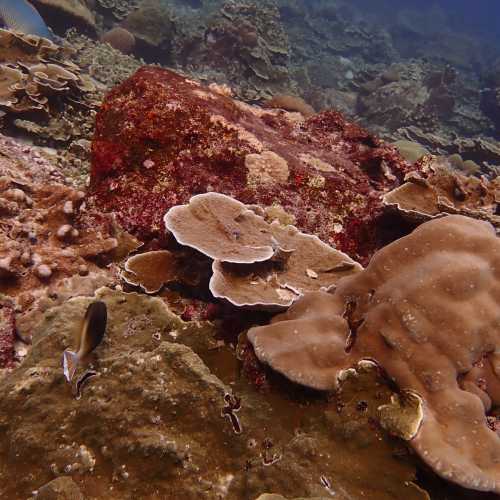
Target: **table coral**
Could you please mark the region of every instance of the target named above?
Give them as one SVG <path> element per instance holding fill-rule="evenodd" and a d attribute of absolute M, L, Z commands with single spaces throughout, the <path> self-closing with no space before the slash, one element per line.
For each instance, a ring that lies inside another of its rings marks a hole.
<path fill-rule="evenodd" d="M 124 227 L 145 240 L 162 236 L 164 232 L 161 217 L 171 206 L 187 202 L 194 194 L 213 191 L 231 195 L 243 203 L 280 207 L 293 216 L 299 229 L 319 237 L 325 242 L 361 261 L 366 260 L 378 244 L 375 224 L 380 206 L 380 195 L 397 186 L 411 167 L 394 149 L 333 111 L 321 113 L 306 121 L 298 114 L 250 106 L 213 91 L 170 71 L 146 66 L 108 95 L 97 117 L 96 132 L 92 147 L 91 200 L 100 210 L 115 211 Z M 255 175 L 250 175 L 248 167 L 256 164 L 254 155 L 262 155 L 258 165 L 260 171 L 270 157 L 270 175 L 260 175 L 261 182 L 255 182 Z"/>
<path fill-rule="evenodd" d="M 500 218 L 498 214 L 498 202 L 500 202 L 500 183 L 498 177 L 490 180 L 484 177 L 479 178 L 466 176 L 449 168 L 446 163 L 432 160 L 425 171 L 420 174 L 413 174 L 409 175 L 405 184 L 386 194 L 382 199 L 385 206 L 399 213 L 407 219 L 419 222 L 447 214 L 459 214 L 489 221 L 496 227 L 500 227 Z"/>
<path fill-rule="evenodd" d="M 287 308 L 305 292 L 332 288 L 341 278 L 361 270 L 361 266 L 346 255 L 325 244 L 317 237 L 301 233 L 292 225 L 282 225 L 277 221 L 267 222 L 262 215 L 263 211 L 257 207 L 247 206 L 228 196 L 217 193 L 207 193 L 193 196 L 187 205 L 172 207 L 164 217 L 166 226 L 180 244 L 186 245 L 213 259 L 213 275 L 210 280 L 209 289 L 215 297 L 225 299 L 237 306 L 251 306 L 273 308 Z M 168 270 L 168 264 L 158 262 L 160 269 L 157 274 Z"/>
<path fill-rule="evenodd" d="M 468 488 L 500 493 L 500 436 L 498 432 L 498 418 L 491 410 L 500 405 L 499 327 L 500 323 L 500 243 L 489 223 L 454 214 L 422 224 L 411 234 L 378 251 L 364 271 L 343 279 L 333 294 L 318 292 L 306 296 L 268 326 L 252 328 L 247 335 L 259 358 L 294 381 L 319 389 L 333 389 L 346 372 L 358 362 L 368 359 L 376 361 L 401 390 L 400 397 L 392 402 L 392 410 L 382 409 L 390 420 L 399 409 L 405 411 L 405 394 L 416 396 L 422 400 L 423 416 L 410 426 L 409 442 L 422 459 L 441 476 Z M 418 413 L 422 405 L 413 405 Z"/>

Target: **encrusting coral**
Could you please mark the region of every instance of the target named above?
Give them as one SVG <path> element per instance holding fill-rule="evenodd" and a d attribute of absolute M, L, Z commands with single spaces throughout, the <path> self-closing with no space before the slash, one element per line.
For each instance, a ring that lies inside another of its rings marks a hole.
<path fill-rule="evenodd" d="M 361 270 L 361 266 L 346 255 L 323 243 L 318 237 L 304 234 L 291 225 L 283 226 L 277 221 L 270 223 L 265 220 L 262 209 L 247 206 L 228 196 L 217 193 L 207 193 L 192 197 L 187 205 L 182 205 L 171 208 L 164 217 L 166 226 L 180 244 L 189 246 L 213 259 L 213 275 L 208 286 L 215 297 L 225 299 L 238 306 L 252 306 L 281 308 L 288 307 L 305 292 L 333 287 L 341 278 Z M 168 265 L 163 269 L 168 272 Z"/>
<path fill-rule="evenodd" d="M 467 488 L 500 493 L 500 441 L 498 416 L 491 410 L 500 405 L 500 360 L 498 352 L 500 344 L 500 243 L 490 223 L 456 215 L 451 215 L 421 224 L 413 233 L 376 252 L 366 270 L 341 280 L 333 294 L 318 292 L 306 295 L 285 313 L 274 318 L 269 326 L 251 328 L 248 337 L 259 359 L 294 381 L 318 389 L 334 389 L 356 363 L 368 360 L 376 363 L 399 388 L 400 392 L 391 405 L 380 408 L 388 427 L 397 432 L 398 421 L 405 424 L 399 432 L 436 473 Z"/>

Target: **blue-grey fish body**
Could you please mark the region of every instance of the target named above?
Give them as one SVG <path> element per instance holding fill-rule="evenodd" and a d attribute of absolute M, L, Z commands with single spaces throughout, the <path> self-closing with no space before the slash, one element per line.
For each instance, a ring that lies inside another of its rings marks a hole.
<path fill-rule="evenodd" d="M 26 0 L 0 0 L 0 17 L 6 29 L 22 33 L 35 35 L 53 40 L 53 36 L 43 19 L 33 5 Z"/>

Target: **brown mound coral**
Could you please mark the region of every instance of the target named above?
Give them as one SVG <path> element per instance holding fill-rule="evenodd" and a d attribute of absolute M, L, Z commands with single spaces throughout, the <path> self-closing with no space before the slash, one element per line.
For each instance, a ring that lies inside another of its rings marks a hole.
<path fill-rule="evenodd" d="M 213 259 L 213 275 L 210 281 L 210 290 L 215 297 L 226 299 L 238 306 L 288 307 L 306 291 L 332 288 L 340 278 L 361 270 L 361 266 L 346 255 L 328 246 L 317 237 L 300 233 L 294 226 L 284 226 L 276 221 L 268 223 L 261 214 L 262 210 L 257 207 L 249 207 L 230 197 L 217 193 L 208 193 L 192 197 L 188 205 L 182 205 L 171 208 L 165 216 L 165 224 L 179 243 L 189 246 Z M 163 271 L 167 271 L 168 265 L 163 265 Z"/>
<path fill-rule="evenodd" d="M 484 177 L 480 178 L 466 176 L 449 168 L 446 164 L 431 160 L 431 164 L 420 174 L 412 174 L 407 177 L 407 182 L 384 196 L 383 201 L 384 205 L 390 209 L 395 210 L 407 219 L 420 222 L 445 214 L 459 214 L 489 221 L 496 227 L 500 227 L 500 217 L 498 213 L 498 204 L 500 200 L 500 182 L 498 177 L 490 181 Z"/>
<path fill-rule="evenodd" d="M 320 389 L 334 389 L 343 373 L 358 362 L 367 359 L 375 360 L 399 387 L 403 398 L 405 394 L 414 394 L 423 401 L 423 418 L 412 428 L 417 433 L 409 442 L 424 461 L 441 476 L 468 488 L 500 493 L 500 436 L 498 432 L 498 417 L 484 415 L 500 405 L 500 360 L 498 352 L 500 343 L 500 242 L 490 224 L 461 216 L 451 215 L 421 225 L 412 234 L 389 245 L 376 253 L 366 270 L 341 281 L 333 295 L 318 292 L 306 296 L 268 326 L 250 329 L 248 336 L 258 357 L 294 381 Z"/>
<path fill-rule="evenodd" d="M 136 43 L 135 36 L 126 29 L 119 27 L 115 27 L 103 34 L 100 38 L 101 42 L 108 43 L 114 48 L 125 54 L 128 54 L 132 52 L 134 48 Z"/>
<path fill-rule="evenodd" d="M 300 97 L 282 94 L 278 94 L 264 103 L 263 107 L 268 108 L 277 108 L 292 112 L 299 112 L 306 118 L 313 116 L 316 112 L 312 106 L 307 103 Z"/>

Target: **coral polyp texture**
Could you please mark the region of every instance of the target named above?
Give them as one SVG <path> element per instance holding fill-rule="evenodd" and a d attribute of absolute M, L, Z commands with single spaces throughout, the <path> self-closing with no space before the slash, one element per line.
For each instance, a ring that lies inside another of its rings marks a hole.
<path fill-rule="evenodd" d="M 0 293 L 9 296 L 15 304 L 17 331 L 25 339 L 31 335 L 32 320 L 25 322 L 26 316 L 39 308 L 48 295 L 55 297 L 59 295 L 69 298 L 72 294 L 63 292 L 65 278 L 75 280 L 79 278 L 102 285 L 102 275 L 111 276 L 113 271 L 103 265 L 119 260 L 138 247 L 139 242 L 118 228 L 111 215 L 94 213 L 85 208 L 84 193 L 71 187 L 68 180 L 60 175 L 38 148 L 23 145 L 0 135 Z M 3 325 L 0 329 L 0 368 L 9 364 L 1 353 L 6 351 L 5 342 L 14 340 Z M 80 283 L 79 288 L 93 291 L 93 286 L 87 287 Z M 4 312 L 9 309 L 5 305 Z"/>
<path fill-rule="evenodd" d="M 274 208 L 276 212 L 285 213 L 301 231 L 313 234 L 359 261 L 365 260 L 377 246 L 376 221 L 380 213 L 380 196 L 398 186 L 411 167 L 394 149 L 333 111 L 321 113 L 307 120 L 300 114 L 251 106 L 223 95 L 170 71 L 153 67 L 145 67 L 109 93 L 98 115 L 92 149 L 91 200 L 95 207 L 105 211 L 114 211 L 125 228 L 145 241 L 165 235 L 161 218 L 170 207 L 187 202 L 193 195 L 213 191 L 229 195 L 244 203 Z"/>
<path fill-rule="evenodd" d="M 492 410 L 500 404 L 500 329 L 500 243 L 490 223 L 456 215 L 450 215 L 421 225 L 411 234 L 385 247 L 376 254 L 364 271 L 341 280 L 333 294 L 318 292 L 306 296 L 267 326 L 253 328 L 247 333 L 258 358 L 296 382 L 319 389 L 333 389 L 355 364 L 366 359 L 376 362 L 398 386 L 402 393 L 391 404 L 380 407 L 382 418 L 390 427 L 402 423 L 399 434 L 406 438 L 422 459 L 441 476 L 468 488 L 500 493 L 500 436 L 498 430 L 498 418 Z"/>

